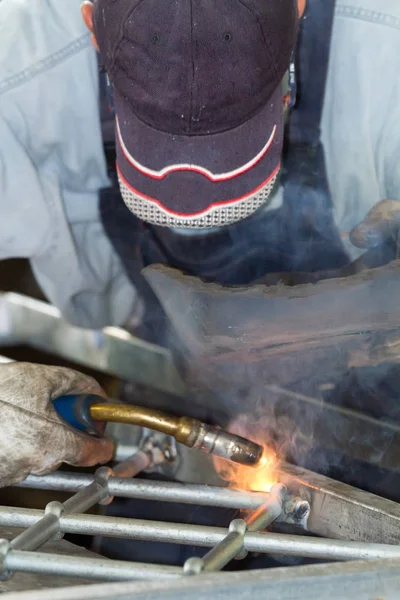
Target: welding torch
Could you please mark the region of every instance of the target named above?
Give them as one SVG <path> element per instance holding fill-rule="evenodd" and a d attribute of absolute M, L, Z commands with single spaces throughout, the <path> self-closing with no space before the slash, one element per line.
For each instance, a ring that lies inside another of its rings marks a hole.
<path fill-rule="evenodd" d="M 53 404 L 58 414 L 62 418 L 71 426 L 80 431 L 94 435 L 103 435 L 107 421 L 134 425 L 158 431 L 174 437 L 179 443 L 245 466 L 258 466 L 263 453 L 263 447 L 252 441 L 189 417 L 177 417 L 161 411 L 139 406 L 127 404 L 113 404 L 100 397 L 93 395 L 67 395 L 54 400 Z"/>

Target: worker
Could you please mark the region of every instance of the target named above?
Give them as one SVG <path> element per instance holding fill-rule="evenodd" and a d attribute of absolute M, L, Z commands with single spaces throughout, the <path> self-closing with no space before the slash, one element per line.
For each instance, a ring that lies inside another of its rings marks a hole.
<path fill-rule="evenodd" d="M 294 77 L 285 78 L 295 47 L 297 24 L 305 9 L 306 0 L 211 0 L 196 3 L 123 0 L 83 2 L 82 15 L 91 35 L 86 34 L 79 10 L 81 0 L 0 0 L 0 258 L 28 257 L 37 281 L 48 298 L 73 324 L 93 328 L 139 322 L 144 311 L 137 266 L 160 259 L 211 280 L 239 283 L 256 278 L 260 272 L 249 267 L 248 250 L 255 228 L 262 232 L 266 248 L 272 241 L 266 232 L 281 230 L 273 224 L 282 202 L 282 189 L 275 190 L 280 172 L 285 112 L 295 103 L 296 87 Z M 336 233 L 332 234 L 338 264 L 355 252 L 348 234 L 381 199 L 400 199 L 400 172 L 397 165 L 398 127 L 398 87 L 400 8 L 396 0 L 381 0 L 378 10 L 373 0 L 337 0 L 322 124 L 322 137 L 333 206 L 327 213 Z M 50 405 L 58 395 L 79 392 L 103 393 L 92 379 L 65 369 L 25 364 L 0 364 L 0 400 L 2 411 L 0 485 L 5 485 L 54 469 L 61 461 L 76 465 L 104 463 L 112 456 L 111 443 L 74 432 L 63 424 Z M 112 185 L 106 164 L 98 103 L 99 85 L 97 56 L 90 44 L 90 36 L 108 75 L 108 102 L 116 113 L 117 174 L 121 196 Z M 257 263 L 268 269 L 269 262 L 262 254 Z M 271 229 L 259 229 L 265 214 Z M 238 247 L 246 262 L 235 262 Z M 284 244 L 292 236 L 287 229 Z"/>

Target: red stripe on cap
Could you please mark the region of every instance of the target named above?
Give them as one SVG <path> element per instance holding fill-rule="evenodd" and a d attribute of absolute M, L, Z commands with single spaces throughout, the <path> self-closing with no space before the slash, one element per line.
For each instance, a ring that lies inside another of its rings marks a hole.
<path fill-rule="evenodd" d="M 181 213 L 168 209 L 158 200 L 140 192 L 131 185 L 130 185 L 122 174 L 117 163 L 116 167 L 118 174 L 124 184 L 135 194 L 145 200 L 147 200 L 155 204 L 168 214 L 176 217 L 191 218 L 204 216 L 214 208 L 232 205 L 252 196 L 269 183 L 278 173 L 281 167 L 281 162 L 278 165 L 265 181 L 264 181 L 252 191 L 246 194 L 236 198 L 214 203 L 208 206 L 205 210 L 195 213 Z"/>
<path fill-rule="evenodd" d="M 116 131 L 118 141 L 124 156 L 131 166 L 143 174 L 155 180 L 160 180 L 164 178 L 168 175 L 174 172 L 186 171 L 199 173 L 208 179 L 213 182 L 221 182 L 230 180 L 245 173 L 258 164 L 263 159 L 270 149 L 275 139 L 278 126 L 274 126 L 270 137 L 261 151 L 243 166 L 226 173 L 220 174 L 213 173 L 207 169 L 197 165 L 182 164 L 170 165 L 158 171 L 146 167 L 140 163 L 131 155 L 126 146 L 121 133 L 118 118 L 117 116 L 116 121 Z"/>

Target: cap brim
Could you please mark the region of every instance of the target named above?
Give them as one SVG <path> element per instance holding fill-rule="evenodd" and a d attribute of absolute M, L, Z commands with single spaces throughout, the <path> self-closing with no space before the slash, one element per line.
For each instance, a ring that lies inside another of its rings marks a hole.
<path fill-rule="evenodd" d="M 245 123 L 234 129 L 220 133 L 192 136 L 173 135 L 154 129 L 137 118 L 129 103 L 115 93 L 115 102 L 117 117 L 117 166 L 124 198 L 131 210 L 144 219 L 162 224 L 184 225 L 187 220 L 192 226 L 196 226 L 194 219 L 200 219 L 218 210 L 227 210 L 244 205 L 244 200 L 252 199 L 251 213 L 266 200 L 279 170 L 283 136 L 283 103 L 281 85 L 266 106 Z M 238 218 L 228 217 L 232 221 L 246 216 L 250 209 L 237 209 Z M 209 219 L 208 225 L 219 224 L 221 219 Z M 160 223 L 160 213 L 165 216 L 164 222 Z M 159 214 L 156 219 L 151 217 L 151 212 Z M 263 196 L 257 193 L 263 189 Z M 199 225 L 204 226 L 204 220 Z"/>

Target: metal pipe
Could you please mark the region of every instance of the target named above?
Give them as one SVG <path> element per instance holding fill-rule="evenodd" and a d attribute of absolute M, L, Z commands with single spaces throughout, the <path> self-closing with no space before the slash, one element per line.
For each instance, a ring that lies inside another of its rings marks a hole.
<path fill-rule="evenodd" d="M 10 550 L 4 559 L 4 567 L 10 571 L 19 571 L 27 573 L 38 573 L 52 575 L 56 575 L 114 581 L 141 579 L 147 580 L 176 578 L 183 574 L 180 568 L 161 565 L 152 565 L 144 563 L 138 563 L 104 559 L 80 557 L 14 550 Z"/>
<path fill-rule="evenodd" d="M 114 496 L 152 500 L 156 499 L 160 501 L 173 502 L 250 510 L 257 508 L 268 500 L 270 494 L 257 492 L 241 491 L 222 487 L 143 480 L 137 479 L 127 480 L 110 476 L 108 487 L 110 494 Z M 15 487 L 74 492 L 93 481 L 93 476 L 89 475 L 64 472 L 57 472 L 52 474 L 39 477 L 31 475 L 26 479 Z"/>
<path fill-rule="evenodd" d="M 95 536 L 100 535 L 107 537 L 147 541 L 168 542 L 174 544 L 195 545 L 201 547 L 212 547 L 222 541 L 227 535 L 226 529 L 214 527 L 123 518 L 92 515 L 65 514 L 60 517 L 60 531 L 64 533 Z M 374 544 L 291 535 L 270 533 L 246 532 L 244 539 L 245 549 L 250 552 L 265 553 L 273 553 L 291 556 L 297 556 L 335 560 L 350 560 L 394 558 L 400 558 L 400 549 L 399 545 Z M 21 528 L 30 527 L 40 520 L 44 511 L 11 507 L 0 507 L 0 526 Z"/>
<path fill-rule="evenodd" d="M 80 512 L 84 512 L 99 502 L 105 499 L 109 494 L 107 487 L 98 483 L 96 480 L 88 486 L 80 490 L 73 496 L 64 502 L 64 509 L 66 513 Z"/>

